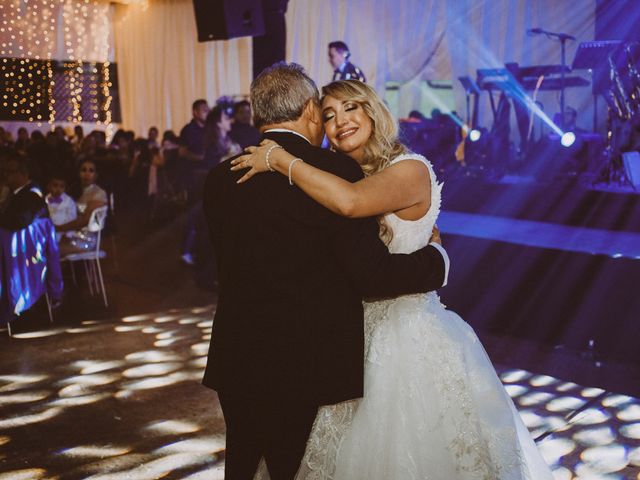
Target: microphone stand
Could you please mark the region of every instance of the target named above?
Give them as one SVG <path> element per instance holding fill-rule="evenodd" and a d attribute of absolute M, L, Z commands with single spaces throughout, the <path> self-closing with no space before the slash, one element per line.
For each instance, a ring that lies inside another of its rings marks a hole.
<path fill-rule="evenodd" d="M 565 33 L 550 32 L 542 29 L 534 29 L 533 33 L 537 33 L 544 34 L 548 37 L 554 37 L 559 39 L 561 44 L 561 78 L 560 101 L 560 126 L 564 131 L 565 125 L 564 123 L 565 119 L 565 78 L 566 56 L 566 40 L 575 40 L 575 37 Z"/>

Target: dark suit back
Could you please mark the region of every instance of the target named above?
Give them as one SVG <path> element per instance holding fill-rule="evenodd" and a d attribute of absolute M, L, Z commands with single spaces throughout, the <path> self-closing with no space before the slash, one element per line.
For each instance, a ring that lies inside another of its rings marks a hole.
<path fill-rule="evenodd" d="M 35 218 L 48 218 L 49 216 L 47 205 L 39 188 L 34 183 L 29 182 L 16 194 L 12 194 L 9 198 L 4 208 L 0 214 L 0 228 L 2 228 L 13 231 L 21 230 L 30 224 Z"/>
<path fill-rule="evenodd" d="M 434 248 L 428 247 L 412 255 L 390 255 L 378 236 L 378 226 L 375 218 L 350 220 L 335 215 L 289 184 L 285 176 L 275 173 L 262 174 L 241 185 L 235 184 L 243 172 L 230 172 L 228 160 L 211 171 L 205 187 L 204 207 L 217 259 L 220 290 L 204 384 L 215 389 L 248 393 L 266 393 L 310 400 L 322 405 L 362 396 L 363 376 L 363 296 L 387 296 L 435 289 L 442 285 L 445 270 L 442 258 Z M 360 167 L 350 158 L 314 147 L 297 135 L 286 133 L 268 133 L 269 137 L 306 162 L 352 181 L 362 178 Z"/>

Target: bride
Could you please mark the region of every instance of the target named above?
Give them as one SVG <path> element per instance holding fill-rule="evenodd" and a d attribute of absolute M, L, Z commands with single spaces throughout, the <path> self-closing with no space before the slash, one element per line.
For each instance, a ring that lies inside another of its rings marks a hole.
<path fill-rule="evenodd" d="M 373 479 L 496 480 L 550 480 L 554 477 L 538 451 L 472 328 L 457 315 L 444 307 L 435 292 L 365 302 L 365 373 L 363 398 L 320 408 L 296 479 L 369 480 Z M 365 179 L 352 184 L 295 158 L 272 141 L 266 140 L 232 162 L 234 170 L 249 168 L 240 183 L 270 168 L 284 175 L 315 200 L 340 215 L 352 217 L 379 216 L 380 234 L 392 253 L 410 253 L 428 243 L 440 210 L 442 184 L 437 183 L 433 168 L 427 159 L 406 149 L 397 139 L 397 127 L 389 111 L 372 88 L 358 81 L 337 81 L 324 87 L 322 106 L 324 127 L 332 148 L 348 154 L 358 162 L 366 175 Z M 269 478 L 263 463 L 256 478 Z"/>

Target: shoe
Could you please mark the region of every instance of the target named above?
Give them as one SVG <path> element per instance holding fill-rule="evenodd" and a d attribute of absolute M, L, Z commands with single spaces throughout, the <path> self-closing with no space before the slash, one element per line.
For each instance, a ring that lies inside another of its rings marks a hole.
<path fill-rule="evenodd" d="M 181 261 L 185 264 L 191 266 L 193 266 L 195 263 L 193 256 L 189 253 L 184 253 L 186 254 L 181 255 Z"/>

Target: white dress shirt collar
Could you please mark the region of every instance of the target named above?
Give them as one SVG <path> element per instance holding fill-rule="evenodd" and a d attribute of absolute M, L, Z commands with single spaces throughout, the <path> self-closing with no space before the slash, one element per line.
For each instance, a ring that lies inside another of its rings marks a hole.
<path fill-rule="evenodd" d="M 274 132 L 285 133 L 292 133 L 302 138 L 311 144 L 311 142 L 305 136 L 298 132 L 289 129 L 279 128 L 273 128 L 275 129 L 270 129 L 263 132 L 264 133 Z"/>

